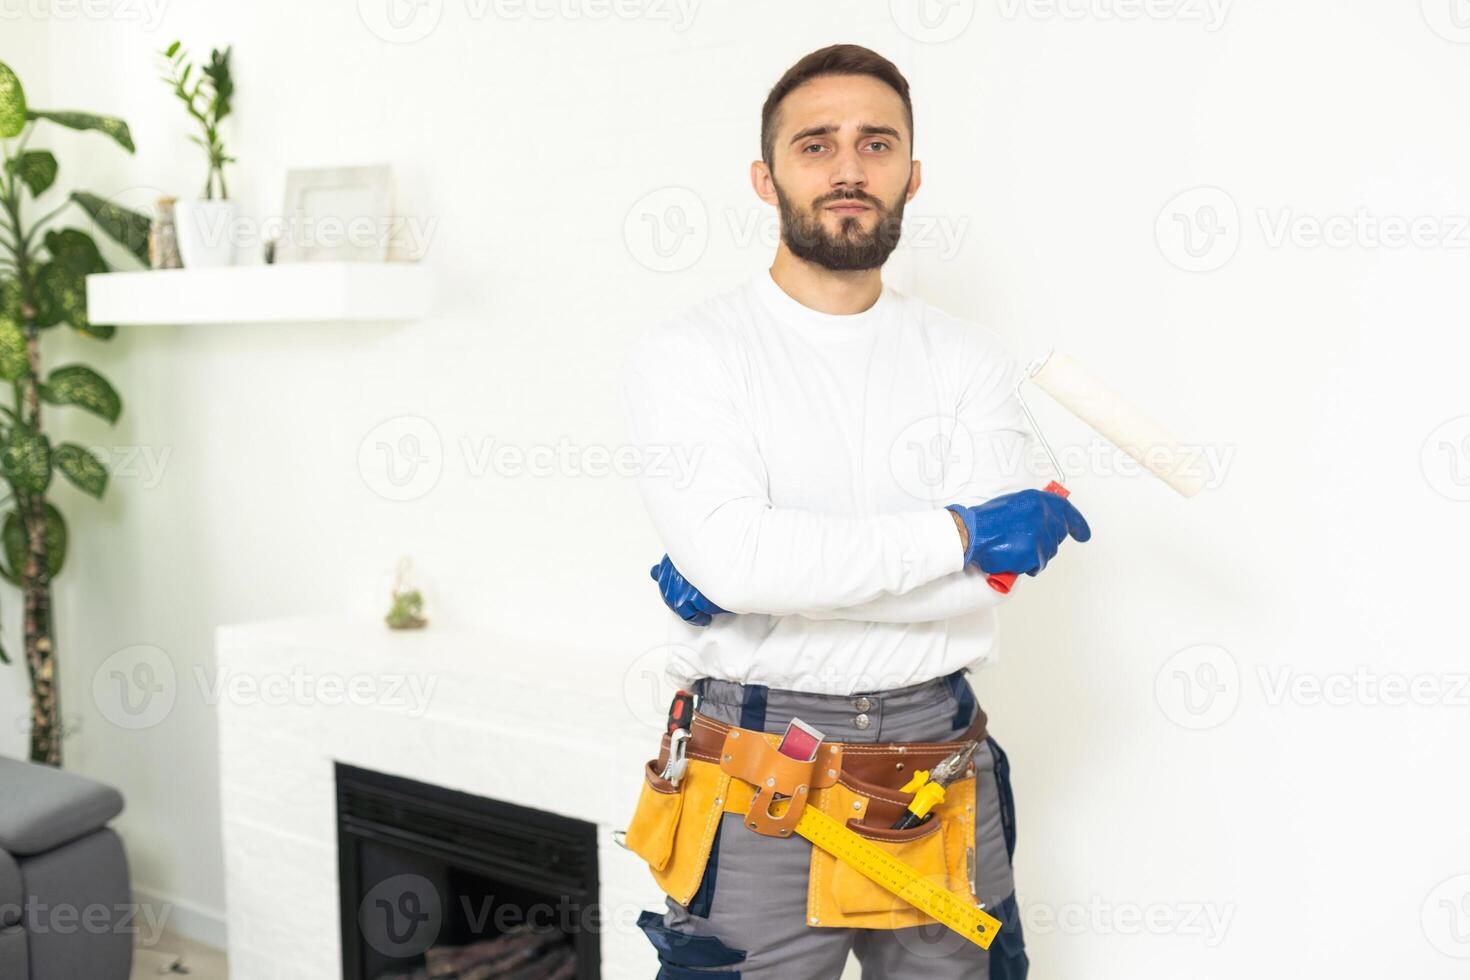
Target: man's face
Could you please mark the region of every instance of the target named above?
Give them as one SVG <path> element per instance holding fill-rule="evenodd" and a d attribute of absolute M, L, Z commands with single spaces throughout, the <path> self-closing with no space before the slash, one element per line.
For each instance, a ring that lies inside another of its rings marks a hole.
<path fill-rule="evenodd" d="M 794 255 L 834 271 L 864 270 L 881 266 L 898 243 L 904 206 L 919 186 L 919 165 L 911 160 L 910 136 L 900 95 L 880 80 L 868 76 L 837 75 L 816 78 L 796 88 L 780 104 L 770 170 L 759 162 L 752 168 L 757 190 L 768 202 L 773 194 L 780 210 L 783 241 Z"/>

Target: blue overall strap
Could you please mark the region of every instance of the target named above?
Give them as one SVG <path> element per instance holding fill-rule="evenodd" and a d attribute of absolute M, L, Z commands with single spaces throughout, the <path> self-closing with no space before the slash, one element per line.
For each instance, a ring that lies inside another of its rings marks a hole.
<path fill-rule="evenodd" d="M 976 707 L 976 703 L 973 690 L 963 676 L 970 671 L 968 667 L 964 667 L 947 675 L 943 678 L 950 688 L 952 694 L 957 703 L 956 711 L 952 724 L 954 731 L 966 728 L 972 719 Z"/>

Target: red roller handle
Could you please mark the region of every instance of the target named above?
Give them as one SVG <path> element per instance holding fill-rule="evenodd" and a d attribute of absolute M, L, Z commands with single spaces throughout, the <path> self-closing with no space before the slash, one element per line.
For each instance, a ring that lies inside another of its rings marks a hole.
<path fill-rule="evenodd" d="M 990 587 L 1003 594 L 1009 593 L 1017 578 L 1017 573 L 995 573 L 987 576 L 986 580 Z M 1069 491 L 1061 484 L 1053 479 L 1044 489 L 1046 492 L 1053 493 L 1065 498 L 1069 497 Z"/>

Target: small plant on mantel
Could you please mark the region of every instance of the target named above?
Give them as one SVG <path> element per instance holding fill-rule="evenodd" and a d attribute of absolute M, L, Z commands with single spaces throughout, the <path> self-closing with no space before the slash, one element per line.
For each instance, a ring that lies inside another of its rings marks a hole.
<path fill-rule="evenodd" d="M 391 591 L 392 603 L 384 620 L 391 629 L 420 629 L 427 626 L 428 620 L 423 616 L 424 606 L 424 598 L 421 592 L 408 586 L 407 581 L 412 565 L 411 560 L 406 557 L 401 557 L 397 566 L 395 583 Z"/>
<path fill-rule="evenodd" d="M 60 168 L 52 153 L 29 145 L 40 123 L 103 134 L 130 153 L 134 150 L 128 126 L 119 119 L 71 111 L 29 109 L 19 78 L 0 61 L 0 304 L 0 381 L 11 384 L 13 404 L 0 404 L 0 489 L 8 491 L 0 502 L 0 577 L 22 590 L 24 653 L 31 681 L 30 759 L 58 767 L 61 762 L 61 718 L 57 688 L 57 652 L 53 631 L 51 586 L 66 558 L 67 527 L 59 510 L 46 497 L 55 471 L 88 495 L 101 499 L 109 477 L 98 457 L 80 444 L 65 442 L 53 446 L 42 428 L 41 404 L 77 406 L 114 424 L 122 410 L 119 395 L 100 374 L 81 364 L 66 364 L 42 376 L 40 341 L 43 332 L 64 323 L 81 335 L 105 341 L 115 328 L 91 323 L 87 317 L 85 275 L 109 270 L 89 232 L 75 227 L 55 227 L 55 220 L 74 203 L 87 213 L 99 228 L 147 265 L 148 218 L 89 193 L 75 191 L 35 218 L 28 210 L 53 188 Z M 10 662 L 0 645 L 0 661 Z"/>

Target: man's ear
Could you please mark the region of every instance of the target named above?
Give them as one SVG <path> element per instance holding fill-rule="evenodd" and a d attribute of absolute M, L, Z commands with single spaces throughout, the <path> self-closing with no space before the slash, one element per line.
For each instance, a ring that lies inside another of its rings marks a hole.
<path fill-rule="evenodd" d="M 752 187 L 760 199 L 769 205 L 778 206 L 779 201 L 775 191 L 773 179 L 769 168 L 763 160 L 756 160 L 751 163 L 750 176 Z"/>
<path fill-rule="evenodd" d="M 911 161 L 911 173 L 905 199 L 906 203 L 912 200 L 917 193 L 922 182 L 921 171 L 922 164 L 918 159 Z"/>

